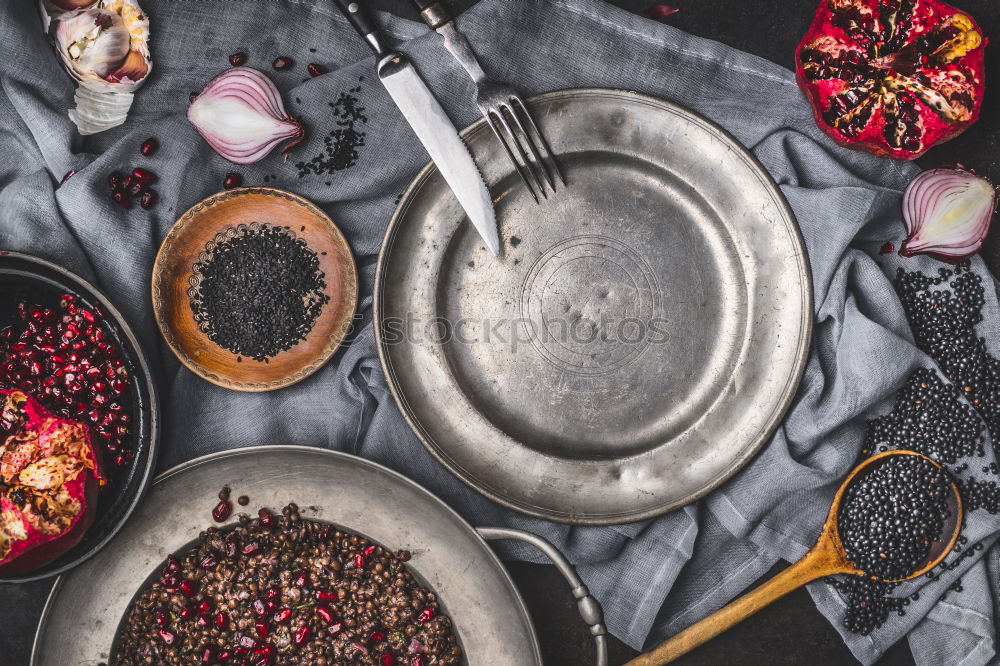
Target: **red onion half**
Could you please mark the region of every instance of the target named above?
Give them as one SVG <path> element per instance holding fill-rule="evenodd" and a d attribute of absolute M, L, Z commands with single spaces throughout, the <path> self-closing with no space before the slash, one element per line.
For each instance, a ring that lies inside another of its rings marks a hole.
<path fill-rule="evenodd" d="M 985 179 L 961 168 L 942 168 L 923 172 L 908 185 L 903 197 L 903 215 L 907 236 L 900 249 L 900 255 L 932 254 L 945 261 L 953 262 L 979 251 L 987 234 L 994 210 L 996 192 L 992 184 Z"/>
<path fill-rule="evenodd" d="M 304 130 L 300 122 L 286 113 L 278 90 L 267 76 L 257 70 L 247 67 L 235 67 L 225 71 L 209 82 L 203 91 L 194 98 L 189 107 L 187 117 L 206 141 L 224 158 L 238 164 L 249 164 L 259 161 L 284 140 L 291 141 L 282 149 L 285 154 L 304 138 Z"/>

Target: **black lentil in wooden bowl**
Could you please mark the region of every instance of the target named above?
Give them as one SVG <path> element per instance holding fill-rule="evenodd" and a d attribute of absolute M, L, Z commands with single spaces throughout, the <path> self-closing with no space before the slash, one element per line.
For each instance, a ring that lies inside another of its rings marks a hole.
<path fill-rule="evenodd" d="M 298 507 L 290 503 L 278 516 L 263 508 L 254 520 L 244 515 L 235 529 L 207 528 L 192 547 L 168 559 L 160 572 L 140 591 L 124 617 L 112 651 L 111 666 L 158 664 L 308 665 L 367 664 L 382 666 L 442 666 L 462 663 L 463 658 L 449 618 L 442 613 L 438 598 L 416 580 L 406 567 L 408 551 L 393 552 L 364 538 L 328 524 L 300 518 Z"/>

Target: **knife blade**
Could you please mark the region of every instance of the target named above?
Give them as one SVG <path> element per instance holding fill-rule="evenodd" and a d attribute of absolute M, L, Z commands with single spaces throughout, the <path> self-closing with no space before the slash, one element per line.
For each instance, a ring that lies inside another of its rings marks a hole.
<path fill-rule="evenodd" d="M 497 257 L 501 253 L 495 214 L 488 189 L 467 147 L 454 125 L 412 64 L 403 54 L 388 49 L 368 14 L 357 0 L 334 0 L 352 25 L 379 57 L 377 74 L 391 97 L 421 142 L 491 252 Z"/>

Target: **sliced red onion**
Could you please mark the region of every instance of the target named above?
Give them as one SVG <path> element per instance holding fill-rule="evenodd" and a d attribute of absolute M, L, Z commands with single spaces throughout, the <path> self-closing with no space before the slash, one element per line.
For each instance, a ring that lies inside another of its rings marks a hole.
<path fill-rule="evenodd" d="M 238 164 L 249 164 L 259 161 L 283 141 L 291 141 L 282 149 L 285 154 L 304 138 L 304 130 L 300 122 L 286 113 L 278 90 L 267 76 L 257 70 L 247 67 L 235 67 L 226 70 L 207 84 L 203 91 L 194 98 L 189 107 L 187 117 L 206 141 L 224 158 Z"/>
<path fill-rule="evenodd" d="M 923 172 L 908 185 L 903 197 L 903 215 L 907 236 L 900 248 L 900 255 L 932 254 L 946 261 L 956 261 L 979 250 L 987 234 L 994 210 L 996 192 L 991 183 L 985 179 L 961 168 L 943 168 Z"/>

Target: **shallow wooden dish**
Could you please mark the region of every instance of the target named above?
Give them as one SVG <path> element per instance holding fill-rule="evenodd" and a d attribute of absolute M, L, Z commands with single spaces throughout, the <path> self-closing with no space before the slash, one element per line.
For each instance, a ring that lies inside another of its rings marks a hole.
<path fill-rule="evenodd" d="M 220 192 L 205 199 L 190 209 L 178 220 L 161 245 L 154 266 L 152 280 L 153 310 L 162 335 L 182 363 L 199 376 L 217 385 L 236 390 L 258 392 L 282 388 L 302 380 L 316 371 L 331 358 L 349 331 L 357 302 L 357 273 L 350 247 L 338 227 L 321 209 L 297 195 L 273 188 L 253 187 Z M 307 337 L 291 348 L 262 363 L 245 357 L 238 363 L 236 355 L 211 340 L 195 322 L 188 295 L 193 279 L 193 268 L 209 243 L 220 231 L 255 222 L 289 227 L 317 253 L 327 286 L 328 301 Z"/>

